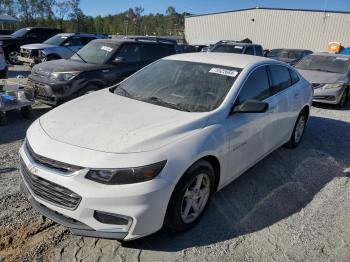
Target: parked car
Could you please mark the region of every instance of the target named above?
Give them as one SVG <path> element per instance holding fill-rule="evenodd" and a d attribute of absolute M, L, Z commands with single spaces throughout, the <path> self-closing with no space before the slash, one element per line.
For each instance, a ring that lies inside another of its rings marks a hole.
<path fill-rule="evenodd" d="M 48 61 L 60 59 L 68 59 L 74 54 L 91 41 L 97 39 L 106 39 L 107 37 L 103 35 L 90 34 L 70 33 L 61 33 L 63 34 L 58 34 L 50 38 L 41 44 L 33 44 L 25 45 L 21 46 L 20 53 L 18 60 L 24 63 L 32 66 L 38 63 Z"/>
<path fill-rule="evenodd" d="M 8 67 L 4 56 L 4 52 L 2 48 L 0 46 L 0 79 L 6 78 L 7 76 Z"/>
<path fill-rule="evenodd" d="M 10 35 L 0 35 L 0 45 L 4 50 L 6 59 L 12 64 L 16 65 L 22 63 L 17 59 L 20 54 L 20 46 L 27 44 L 37 43 L 41 43 L 56 34 L 61 33 L 60 29 L 51 28 L 33 27 L 28 27 L 26 28 L 22 28 Z"/>
<path fill-rule="evenodd" d="M 266 54 L 266 58 L 267 57 L 281 61 L 285 62 L 291 65 L 295 65 L 298 62 L 304 57 L 308 55 L 314 53 L 310 50 L 300 49 L 272 49 Z"/>
<path fill-rule="evenodd" d="M 13 33 L 15 31 L 8 29 L 0 29 L 0 35 L 9 35 Z"/>
<path fill-rule="evenodd" d="M 347 104 L 349 95 L 350 75 L 350 56 L 347 55 L 324 53 L 316 53 L 306 57 L 299 62 L 295 67 L 303 77 L 311 83 L 314 89 L 314 96 L 313 101 L 316 102 L 331 104 L 336 104 L 341 107 Z"/>
<path fill-rule="evenodd" d="M 259 56 L 263 56 L 263 49 L 261 45 L 253 44 L 249 43 L 245 43 L 227 40 L 222 40 L 224 41 L 220 41 L 212 48 L 211 48 L 210 52 L 216 52 L 231 53 L 242 54 Z"/>
<path fill-rule="evenodd" d="M 114 39 L 100 39 L 92 41 L 67 60 L 57 60 L 41 63 L 34 66 L 28 80 L 28 84 L 34 91 L 37 100 L 50 105 L 56 105 L 85 94 L 94 91 L 116 84 L 148 64 L 163 57 L 176 53 L 174 45 L 167 42 L 158 41 L 127 39 L 120 40 Z"/>
<path fill-rule="evenodd" d="M 22 187 L 34 207 L 45 216 L 70 228 L 74 234 L 96 237 L 129 240 L 142 237 L 158 231 L 163 225 L 175 232 L 184 231 L 194 226 L 203 213 L 212 194 L 225 186 L 274 150 L 287 143 L 288 147 L 297 147 L 301 141 L 308 120 L 312 97 L 312 87 L 295 69 L 284 63 L 262 57 L 219 53 L 193 53 L 171 56 L 160 60 L 137 72 L 118 85 L 83 96 L 54 109 L 41 117 L 28 128 L 26 140 L 20 150 L 20 163 L 23 182 Z"/>

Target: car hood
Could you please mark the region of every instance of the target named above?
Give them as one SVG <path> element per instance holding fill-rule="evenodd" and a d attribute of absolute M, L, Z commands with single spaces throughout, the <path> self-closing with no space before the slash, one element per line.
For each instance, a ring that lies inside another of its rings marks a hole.
<path fill-rule="evenodd" d="M 307 70 L 297 69 L 298 71 L 305 79 L 311 83 L 317 83 L 321 84 L 322 83 L 326 84 L 327 83 L 338 83 L 342 82 L 346 83 L 347 79 L 346 74 L 334 73 L 324 72 L 311 70 Z"/>
<path fill-rule="evenodd" d="M 207 119 L 207 113 L 193 113 L 180 111 L 151 104 L 127 98 L 111 93 L 107 88 L 106 89 L 81 97 L 56 108 L 43 116 L 39 120 L 42 128 L 50 138 L 60 142 L 83 148 L 104 152 L 115 153 L 133 153 L 151 151 L 162 147 L 192 134 L 205 126 Z"/>
<path fill-rule="evenodd" d="M 11 41 L 15 39 L 12 35 L 0 35 L 0 41 Z"/>
<path fill-rule="evenodd" d="M 41 44 L 39 43 L 37 44 L 30 44 L 21 46 L 21 48 L 26 49 L 34 50 L 37 49 L 42 49 L 49 48 L 58 47 L 54 45 L 45 44 Z"/>
<path fill-rule="evenodd" d="M 56 60 L 40 63 L 33 67 L 33 72 L 35 72 L 39 74 L 43 72 L 51 73 L 52 72 L 58 72 L 77 71 L 85 71 L 102 69 L 109 66 L 104 65 L 100 65 L 87 63 L 76 61 L 69 59 L 68 60 L 62 59 L 58 59 L 60 60 Z"/>

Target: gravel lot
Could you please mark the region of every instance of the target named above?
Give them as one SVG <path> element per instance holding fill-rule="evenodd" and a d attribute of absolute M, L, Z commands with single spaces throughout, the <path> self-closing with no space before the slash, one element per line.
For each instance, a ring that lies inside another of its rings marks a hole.
<path fill-rule="evenodd" d="M 302 145 L 295 150 L 279 149 L 214 196 L 204 217 L 195 228 L 181 235 L 171 235 L 162 231 L 151 236 L 137 241 L 121 244 L 116 241 L 71 236 L 66 229 L 44 218 L 34 211 L 19 190 L 20 179 L 17 153 L 31 121 L 23 120 L 18 112 L 14 112 L 9 115 L 7 125 L 0 128 L 0 261 L 165 261 L 346 261 L 350 261 L 350 106 L 342 110 L 332 107 L 317 106 L 312 109 L 312 114 Z M 34 111 L 36 118 L 48 111 L 48 107 L 36 106 Z M 17 67 L 10 70 L 22 70 Z M 10 72 L 14 77 L 17 72 Z"/>

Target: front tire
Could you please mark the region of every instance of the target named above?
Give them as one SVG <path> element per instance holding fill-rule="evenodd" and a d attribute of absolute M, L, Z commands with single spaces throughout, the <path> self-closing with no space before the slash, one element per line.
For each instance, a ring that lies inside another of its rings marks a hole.
<path fill-rule="evenodd" d="M 286 145 L 286 147 L 291 148 L 295 148 L 301 143 L 304 133 L 307 121 L 308 114 L 307 114 L 306 110 L 303 110 L 299 115 L 298 117 L 295 125 L 290 139 Z"/>
<path fill-rule="evenodd" d="M 340 108 L 345 107 L 347 105 L 348 101 L 349 87 L 345 87 L 347 88 L 345 89 L 340 101 L 338 105 Z"/>
<path fill-rule="evenodd" d="M 9 62 L 10 64 L 15 65 L 20 65 L 21 63 L 18 59 L 19 54 L 20 56 L 20 52 L 17 50 L 13 48 L 9 49 L 6 53 L 6 58 Z"/>
<path fill-rule="evenodd" d="M 180 180 L 175 188 L 170 200 L 165 217 L 164 226 L 172 232 L 182 232 L 187 230 L 194 226 L 200 219 L 209 202 L 209 200 L 214 190 L 215 178 L 214 170 L 211 164 L 204 160 L 200 160 L 189 169 Z"/>

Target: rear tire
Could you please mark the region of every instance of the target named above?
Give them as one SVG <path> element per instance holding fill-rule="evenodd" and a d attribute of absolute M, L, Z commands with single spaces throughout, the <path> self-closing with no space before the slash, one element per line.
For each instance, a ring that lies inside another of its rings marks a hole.
<path fill-rule="evenodd" d="M 208 205 L 211 196 L 214 190 L 215 178 L 214 170 L 211 164 L 204 160 L 200 160 L 191 167 L 189 169 L 180 180 L 176 186 L 171 197 L 167 210 L 164 222 L 164 226 L 172 232 L 183 232 L 193 227 L 200 219 Z"/>
<path fill-rule="evenodd" d="M 299 114 L 299 115 L 296 122 L 290 139 L 285 146 L 288 148 L 295 148 L 301 143 L 304 133 L 307 121 L 308 114 L 307 113 L 305 109 Z"/>

